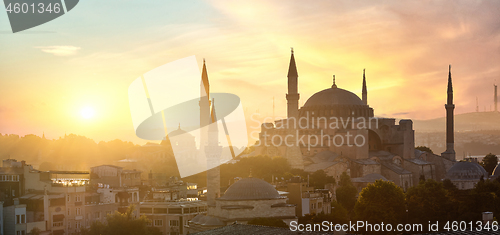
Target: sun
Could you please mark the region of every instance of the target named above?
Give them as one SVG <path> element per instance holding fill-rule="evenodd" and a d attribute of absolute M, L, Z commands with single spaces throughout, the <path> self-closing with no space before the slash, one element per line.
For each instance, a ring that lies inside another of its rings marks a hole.
<path fill-rule="evenodd" d="M 85 119 L 89 119 L 93 117 L 94 117 L 95 113 L 94 109 L 93 109 L 89 107 L 84 107 L 86 108 L 81 109 L 80 113 L 83 118 Z"/>

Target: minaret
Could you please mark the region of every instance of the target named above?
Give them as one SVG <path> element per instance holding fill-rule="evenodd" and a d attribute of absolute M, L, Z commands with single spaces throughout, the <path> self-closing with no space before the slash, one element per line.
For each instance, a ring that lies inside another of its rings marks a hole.
<path fill-rule="evenodd" d="M 365 73 L 365 69 L 363 69 L 363 77 L 362 94 L 362 100 L 365 105 L 367 105 L 367 89 L 366 82 Z"/>
<path fill-rule="evenodd" d="M 478 97 L 476 95 L 476 112 L 479 112 Z"/>
<path fill-rule="evenodd" d="M 299 115 L 298 108 L 298 104 L 300 96 L 298 92 L 298 75 L 294 57 L 294 52 L 292 47 L 291 52 L 291 56 L 288 73 L 288 92 L 286 95 L 287 102 L 288 120 L 287 136 L 295 136 L 299 133 L 296 129 L 298 122 Z M 304 169 L 302 154 L 299 146 L 296 140 L 296 137 L 293 137 L 286 145 L 285 155 L 288 162 L 292 168 Z"/>
<path fill-rule="evenodd" d="M 498 85 L 494 84 L 494 111 L 497 112 L 498 112 L 498 108 L 497 103 L 498 103 L 497 92 L 497 86 Z"/>
<path fill-rule="evenodd" d="M 447 104 L 445 104 L 446 114 L 446 151 L 442 153 L 442 157 L 443 156 L 451 160 L 456 160 L 455 152 L 454 147 L 454 110 L 455 106 L 453 103 L 453 93 L 451 73 L 451 65 L 449 65 L 448 87 L 447 92 Z"/>
<path fill-rule="evenodd" d="M 220 196 L 220 158 L 222 151 L 222 146 L 219 146 L 218 131 L 217 120 L 215 110 L 215 104 L 212 100 L 212 105 L 211 118 L 207 120 L 211 123 L 208 129 L 208 144 L 205 148 L 205 154 L 207 161 L 207 202 L 208 206 L 215 206 L 215 199 Z"/>
<path fill-rule="evenodd" d="M 296 121 L 298 118 L 298 103 L 300 96 L 298 92 L 298 75 L 295 61 L 293 47 L 291 50 L 291 56 L 288 73 L 287 78 L 288 76 L 288 93 L 286 94 L 287 104 L 287 112 L 288 118 L 292 118 L 293 117 Z"/>
<path fill-rule="evenodd" d="M 208 134 L 205 127 L 210 124 L 210 91 L 209 84 L 208 75 L 205 62 L 205 59 L 203 59 L 202 77 L 200 87 L 200 99 L 199 103 L 200 107 L 200 128 L 201 132 L 200 139 L 200 151 L 203 152 L 204 147 L 208 144 Z"/>

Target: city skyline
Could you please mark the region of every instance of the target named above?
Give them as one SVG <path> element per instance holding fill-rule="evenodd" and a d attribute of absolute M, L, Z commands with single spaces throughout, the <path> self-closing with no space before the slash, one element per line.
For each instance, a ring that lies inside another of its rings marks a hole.
<path fill-rule="evenodd" d="M 154 1 L 139 4 L 152 10 L 134 11 L 137 4 L 119 2 L 121 9 L 110 14 L 111 6 L 100 6 L 86 0 L 65 16 L 36 28 L 15 34 L 10 33 L 6 12 L 0 14 L 0 50 L 2 48 L 0 72 L 3 76 L 0 102 L 1 134 L 44 134 L 52 140 L 70 133 L 87 136 L 97 141 L 119 139 L 141 143 L 147 142 L 136 137 L 131 121 L 127 97 L 127 86 L 138 76 L 160 65 L 187 56 L 196 55 L 201 70 L 202 57 L 206 59 L 212 90 L 216 92 L 230 92 L 240 96 L 247 115 L 258 112 L 265 116 L 286 117 L 286 77 L 290 48 L 294 46 L 299 76 L 300 107 L 313 93 L 331 86 L 331 77 L 335 74 L 338 86 L 361 96 L 363 69 L 366 69 L 369 105 L 382 117 L 425 119 L 443 117 L 446 98 L 447 66 L 451 63 L 454 80 L 456 114 L 476 111 L 476 95 L 479 100 L 480 111 L 493 105 L 493 84 L 500 73 L 497 54 L 500 31 L 496 25 L 500 17 L 494 11 L 496 2 L 442 2 L 401 4 L 395 1 L 382 3 L 362 2 L 317 3 L 313 6 L 300 2 L 289 2 L 286 6 L 276 2 L 241 3 L 209 1 L 192 5 Z M 277 108 L 273 113 L 273 97 Z M 90 19 L 87 12 L 96 12 Z"/>

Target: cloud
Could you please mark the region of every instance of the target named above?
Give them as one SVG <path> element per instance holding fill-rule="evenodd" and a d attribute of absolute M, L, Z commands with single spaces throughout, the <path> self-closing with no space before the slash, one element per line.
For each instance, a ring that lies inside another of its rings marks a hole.
<path fill-rule="evenodd" d="M 81 48 L 80 47 L 70 46 L 41 46 L 39 47 L 34 47 L 40 49 L 42 50 L 40 51 L 51 54 L 58 56 L 67 56 L 76 54 Z"/>

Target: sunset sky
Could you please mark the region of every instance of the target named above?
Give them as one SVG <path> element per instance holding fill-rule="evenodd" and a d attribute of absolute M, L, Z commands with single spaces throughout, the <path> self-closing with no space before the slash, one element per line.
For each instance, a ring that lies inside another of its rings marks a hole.
<path fill-rule="evenodd" d="M 477 95 L 481 111 L 493 105 L 493 84 L 500 81 L 500 1 L 242 1 L 84 0 L 68 13 L 52 21 L 37 27 L 13 34 L 5 11 L 0 11 L 0 134 L 45 134 L 50 140 L 70 133 L 84 135 L 97 141 L 119 139 L 142 143 L 147 142 L 135 136 L 129 108 L 128 88 L 132 81 L 151 70 L 166 63 L 192 55 L 196 56 L 201 69 L 202 58 L 206 58 L 212 92 L 229 92 L 239 96 L 247 115 L 257 112 L 263 116 L 272 115 L 272 101 L 275 96 L 275 116 L 286 117 L 286 78 L 290 56 L 290 46 L 294 48 L 299 77 L 300 106 L 315 92 L 331 87 L 333 73 L 339 87 L 361 95 L 362 71 L 366 68 L 368 91 L 368 102 L 378 116 L 399 118 L 428 119 L 444 116 L 448 64 L 451 64 L 455 95 L 456 113 L 475 112 Z"/>

